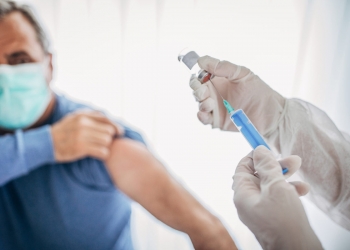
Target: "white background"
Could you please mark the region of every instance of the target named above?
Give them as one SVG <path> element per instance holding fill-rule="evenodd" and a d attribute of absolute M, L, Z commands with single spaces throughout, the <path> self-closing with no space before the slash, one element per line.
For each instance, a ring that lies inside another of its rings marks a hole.
<path fill-rule="evenodd" d="M 194 48 L 201 56 L 206 54 L 249 67 L 272 87 L 286 97 L 299 96 L 329 111 L 342 129 L 347 129 L 348 120 L 336 110 L 347 107 L 346 98 L 337 98 L 349 88 L 346 84 L 346 65 L 350 67 L 349 60 L 338 56 L 349 52 L 345 44 L 350 44 L 349 27 L 344 24 L 344 10 L 350 10 L 345 1 L 309 1 L 273 0 L 267 1 L 195 0 L 32 0 L 51 34 L 54 42 L 55 72 L 54 88 L 77 100 L 83 101 L 106 110 L 111 114 L 124 120 L 141 131 L 152 149 L 179 181 L 185 185 L 206 207 L 219 216 L 244 249 L 260 249 L 254 237 L 238 218 L 232 201 L 231 178 L 239 160 L 249 152 L 250 148 L 240 134 L 212 130 L 210 126 L 204 126 L 197 120 L 196 113 L 198 108 L 188 85 L 189 75 L 184 66 L 178 63 L 177 54 L 185 47 Z M 187 236 L 170 229 L 155 220 L 138 205 L 133 205 L 133 235 L 137 249 L 191 249 Z M 350 234 L 333 223 L 312 205 L 305 201 L 308 215 L 325 248 L 330 249 L 350 249 Z M 337 71 L 337 81 L 332 81 L 336 62 L 343 62 L 343 71 Z M 331 92 L 332 105 L 327 98 Z M 333 55 L 333 61 L 328 60 Z"/>

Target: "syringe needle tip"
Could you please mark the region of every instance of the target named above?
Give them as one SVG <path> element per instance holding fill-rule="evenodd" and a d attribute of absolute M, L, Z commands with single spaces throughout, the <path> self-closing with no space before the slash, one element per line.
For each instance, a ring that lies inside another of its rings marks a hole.
<path fill-rule="evenodd" d="M 216 88 L 214 84 L 211 80 L 209 80 L 213 86 L 216 91 L 222 99 L 223 101 L 223 103 L 229 114 L 230 113 L 234 111 L 234 110 L 228 101 L 226 101 Z"/>
<path fill-rule="evenodd" d="M 224 100 L 223 99 L 223 103 L 225 107 L 229 114 L 234 111 L 234 110 L 228 101 Z"/>

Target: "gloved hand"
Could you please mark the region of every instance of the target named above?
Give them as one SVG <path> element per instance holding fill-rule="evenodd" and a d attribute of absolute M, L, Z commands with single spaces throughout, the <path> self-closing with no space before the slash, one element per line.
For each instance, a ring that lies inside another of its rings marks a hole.
<path fill-rule="evenodd" d="M 301 166 L 301 159 L 297 156 L 291 156 L 286 158 L 279 163 L 275 159 L 271 152 L 263 146 L 259 146 L 239 163 L 233 178 L 234 202 L 236 206 L 239 217 L 242 221 L 255 235 L 263 249 L 322 249 L 322 245 L 311 228 L 301 202 L 298 196 L 305 194 L 305 184 L 299 182 L 296 188 L 286 182 L 284 177 L 281 172 L 281 168 L 280 164 L 289 168 L 289 176 Z M 255 169 L 259 174 L 259 179 L 254 175 Z"/>
<path fill-rule="evenodd" d="M 276 127 L 284 107 L 286 99 L 272 89 L 257 76 L 247 68 L 233 64 L 229 62 L 216 59 L 208 56 L 205 56 L 198 59 L 199 66 L 214 75 L 215 77 L 211 80 L 220 94 L 231 104 L 234 109 L 243 109 L 249 118 L 261 134 L 263 135 Z M 192 78 L 190 82 L 190 86 L 194 91 L 194 95 L 200 104 L 199 107 L 198 117 L 201 122 L 205 124 L 211 124 L 213 128 L 219 128 L 223 130 L 237 131 L 234 125 L 231 121 L 228 113 L 223 105 L 220 97 L 210 81 L 202 85 L 196 78 Z"/>

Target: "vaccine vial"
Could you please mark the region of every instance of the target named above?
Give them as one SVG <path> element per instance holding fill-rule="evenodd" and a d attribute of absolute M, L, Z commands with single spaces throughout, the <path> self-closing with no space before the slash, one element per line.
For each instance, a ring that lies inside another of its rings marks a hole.
<path fill-rule="evenodd" d="M 184 49 L 179 53 L 178 58 L 179 62 L 181 62 L 191 71 L 192 75 L 193 76 L 197 78 L 202 84 L 206 82 L 211 79 L 212 75 L 206 71 L 200 68 L 197 62 L 199 55 L 194 51 L 190 49 Z"/>

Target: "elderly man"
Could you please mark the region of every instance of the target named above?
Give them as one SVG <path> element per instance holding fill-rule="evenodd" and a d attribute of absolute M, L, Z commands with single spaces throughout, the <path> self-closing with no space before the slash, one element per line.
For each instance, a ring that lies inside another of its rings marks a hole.
<path fill-rule="evenodd" d="M 0 0 L 0 224 L 0 249 L 133 249 L 130 231 L 130 202 L 128 197 L 138 202 L 157 218 L 172 227 L 188 234 L 195 248 L 202 249 L 236 249 L 235 245 L 228 233 L 219 220 L 211 214 L 169 175 L 162 165 L 146 148 L 140 135 L 126 127 L 115 123 L 103 114 L 52 92 L 49 86 L 53 71 L 52 60 L 46 35 L 28 7 L 9 1 Z"/>

